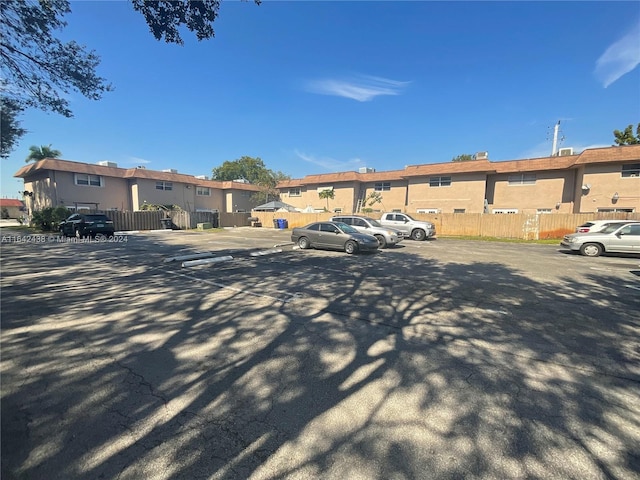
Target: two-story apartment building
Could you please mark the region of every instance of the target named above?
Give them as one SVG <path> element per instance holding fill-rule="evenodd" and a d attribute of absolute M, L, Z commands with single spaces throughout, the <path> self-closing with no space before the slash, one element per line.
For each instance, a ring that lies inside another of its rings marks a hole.
<path fill-rule="evenodd" d="M 555 213 L 640 212 L 640 145 L 589 149 L 577 154 L 508 161 L 491 161 L 487 159 L 406 166 L 403 170 L 377 172 L 370 169 L 314 175 L 281 182 L 278 186 L 281 200 L 301 211 L 327 210 L 345 213 L 360 212 L 366 207 L 378 212 L 395 210 L 411 213 Z M 222 182 L 180 173 L 174 170 L 156 171 L 140 167 L 124 169 L 111 162 L 91 164 L 55 159 L 45 159 L 22 168 L 14 175 L 24 180 L 26 206 L 30 211 L 45 207 L 62 205 L 72 209 L 89 209 L 133 211 L 143 209 L 145 204 L 176 205 L 187 211 L 217 211 L 226 212 L 249 211 L 256 206 L 251 195 L 260 189 L 256 185 L 238 182 Z M 324 199 L 319 195 L 324 190 L 332 190 L 334 198 Z M 377 203 L 371 203 L 371 193 L 376 193 Z"/>
<path fill-rule="evenodd" d="M 203 176 L 198 177 L 179 173 L 175 170 L 155 171 L 140 167 L 124 169 L 111 162 L 102 162 L 98 164 L 90 164 L 57 159 L 44 159 L 23 167 L 13 176 L 24 179 L 25 200 L 29 211 L 55 206 L 64 206 L 72 210 L 135 211 L 144 209 L 144 205 L 175 205 L 186 211 L 218 211 L 225 212 L 250 211 L 257 203 L 252 199 L 252 195 L 259 190 L 258 186 L 240 182 L 225 182 L 210 180 Z"/>
<path fill-rule="evenodd" d="M 327 207 L 326 201 L 319 198 L 319 191 L 328 188 L 334 190 L 334 198 L 328 201 L 330 211 L 360 212 L 364 206 L 377 211 L 395 210 L 412 213 L 581 213 L 623 211 L 628 212 L 640 212 L 640 145 L 588 149 L 579 154 L 497 162 L 484 159 L 465 162 L 451 162 L 408 166 L 401 170 L 377 172 L 364 169 L 359 172 L 345 172 L 306 176 L 302 178 L 282 182 L 278 185 L 282 200 L 301 210 L 321 210 Z M 379 192 L 381 201 L 370 206 L 364 201 L 371 192 Z"/>

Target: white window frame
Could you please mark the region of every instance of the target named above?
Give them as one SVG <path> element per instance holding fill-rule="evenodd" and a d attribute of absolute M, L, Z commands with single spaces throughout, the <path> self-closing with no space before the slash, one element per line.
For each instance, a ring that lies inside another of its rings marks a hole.
<path fill-rule="evenodd" d="M 391 183 L 389 182 L 376 182 L 374 185 L 374 191 L 378 192 L 381 191 L 390 191 L 391 189 Z"/>
<path fill-rule="evenodd" d="M 75 185 L 80 186 L 99 187 L 103 187 L 104 185 L 103 177 L 99 175 L 94 175 L 78 173 L 74 173 L 74 181 Z"/>
<path fill-rule="evenodd" d="M 537 210 L 537 214 L 551 214 L 553 211 L 553 209 L 549 208 L 538 208 Z"/>
<path fill-rule="evenodd" d="M 429 186 L 432 187 L 442 187 L 451 186 L 452 182 L 452 177 L 450 176 L 434 176 L 429 178 Z"/>
<path fill-rule="evenodd" d="M 509 175 L 508 180 L 508 185 L 511 186 L 532 185 L 536 184 L 537 177 L 535 173 L 531 174 L 532 173 L 521 173 L 519 174 Z"/>
<path fill-rule="evenodd" d="M 199 196 L 211 196 L 211 188 L 209 187 L 197 186 L 196 189 L 196 195 Z"/>
<path fill-rule="evenodd" d="M 499 209 L 494 209 L 492 210 L 492 214 L 518 214 L 518 209 L 510 208 L 501 208 Z"/>
<path fill-rule="evenodd" d="M 418 208 L 416 211 L 416 213 L 423 214 L 437 214 L 441 213 L 441 210 L 436 208 Z"/>
<path fill-rule="evenodd" d="M 295 188 L 290 188 L 288 191 L 288 196 L 291 197 L 300 197 L 301 195 L 301 188 L 299 187 Z"/>
<path fill-rule="evenodd" d="M 603 207 L 601 208 L 597 208 L 596 212 L 601 213 L 635 213 L 635 208 L 631 207 L 609 208 L 611 207 Z"/>
<path fill-rule="evenodd" d="M 173 182 L 163 181 L 156 181 L 156 190 L 171 191 L 173 190 Z"/>

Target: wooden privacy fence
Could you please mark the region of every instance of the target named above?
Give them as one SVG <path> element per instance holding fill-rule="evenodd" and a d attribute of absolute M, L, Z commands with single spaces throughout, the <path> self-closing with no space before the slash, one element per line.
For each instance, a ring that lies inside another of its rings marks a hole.
<path fill-rule="evenodd" d="M 640 213 L 609 213 L 595 214 L 591 213 L 571 214 L 465 214 L 444 213 L 446 214 L 410 214 L 414 219 L 430 221 L 435 224 L 437 235 L 448 236 L 474 236 L 533 240 L 542 239 L 561 239 L 565 234 L 575 232 L 576 227 L 590 220 L 601 219 L 640 220 Z M 313 222 L 327 220 L 335 214 L 331 213 L 258 212 L 252 212 L 253 216 L 258 218 L 264 227 L 274 228 L 274 219 L 282 219 L 287 220 L 288 228 L 303 226 Z M 378 219 L 380 214 L 372 213 L 369 217 Z"/>
<path fill-rule="evenodd" d="M 222 215 L 217 212 L 197 212 L 175 211 L 170 212 L 158 211 L 141 211 L 127 212 L 115 211 L 106 213 L 113 220 L 116 231 L 151 230 L 163 229 L 169 227 L 175 229 L 195 229 L 199 223 L 209 223 L 215 228 L 228 225 L 220 225 L 220 216 Z M 243 222 L 237 220 L 235 224 L 240 223 L 240 226 L 250 225 L 248 221 L 246 221 L 250 214 L 228 214 L 231 215 L 242 215 Z M 165 222 L 165 220 L 170 220 L 170 222 Z M 233 223 L 227 226 L 233 226 Z"/>

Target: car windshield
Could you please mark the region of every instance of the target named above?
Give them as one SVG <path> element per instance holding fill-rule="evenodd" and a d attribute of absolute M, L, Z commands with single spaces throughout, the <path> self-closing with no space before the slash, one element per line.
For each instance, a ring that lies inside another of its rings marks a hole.
<path fill-rule="evenodd" d="M 409 215 L 408 214 L 404 214 L 407 218 L 413 221 L 415 221 L 415 219 Z"/>
<path fill-rule="evenodd" d="M 382 227 L 382 226 L 379 221 L 378 221 L 374 219 L 367 219 L 369 223 L 373 226 L 378 227 Z"/>
<path fill-rule="evenodd" d="M 354 233 L 359 233 L 356 229 L 349 225 L 344 223 L 338 222 L 334 223 L 345 233 L 353 234 Z"/>

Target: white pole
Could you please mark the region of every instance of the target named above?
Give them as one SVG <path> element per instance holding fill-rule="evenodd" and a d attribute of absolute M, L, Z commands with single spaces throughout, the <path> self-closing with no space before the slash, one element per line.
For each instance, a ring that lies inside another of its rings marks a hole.
<path fill-rule="evenodd" d="M 556 156 L 557 147 L 558 133 L 559 129 L 560 121 L 558 121 L 554 128 L 554 132 L 552 148 L 552 156 Z"/>

